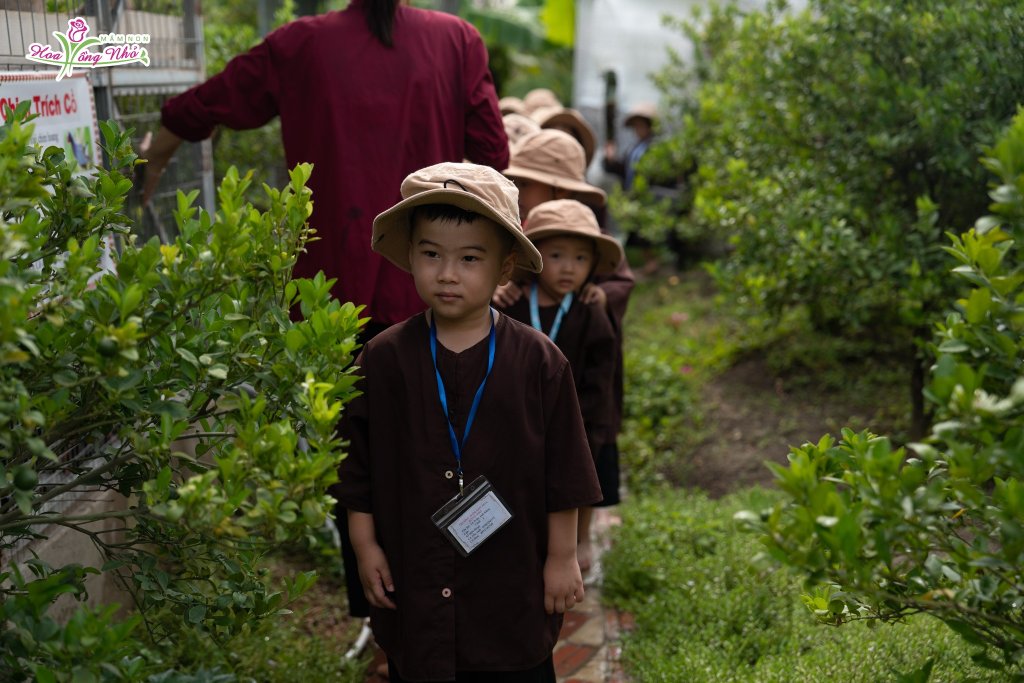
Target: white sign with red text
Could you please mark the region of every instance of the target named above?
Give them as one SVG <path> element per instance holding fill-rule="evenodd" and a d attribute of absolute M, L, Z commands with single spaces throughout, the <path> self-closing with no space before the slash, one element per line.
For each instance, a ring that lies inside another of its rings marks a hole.
<path fill-rule="evenodd" d="M 50 72 L 0 72 L 0 123 L 5 122 L 13 109 L 23 102 L 29 102 L 29 112 L 38 116 L 32 122 L 35 127 L 32 141 L 42 147 L 55 146 L 64 147 L 69 158 L 74 158 L 82 168 L 101 164 L 95 106 L 92 87 L 86 74 L 77 74 L 56 82 Z"/>

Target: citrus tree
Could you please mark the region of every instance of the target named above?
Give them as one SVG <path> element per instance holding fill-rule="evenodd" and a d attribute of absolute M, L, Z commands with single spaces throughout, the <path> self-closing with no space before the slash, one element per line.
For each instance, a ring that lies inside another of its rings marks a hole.
<path fill-rule="evenodd" d="M 996 145 L 987 150 L 983 165 L 997 178 L 989 193 L 992 214 L 975 221 L 973 228 L 959 236 L 951 235 L 945 250 L 957 260 L 952 275 L 965 289 L 937 330 L 932 350 L 937 356 L 926 392 L 938 418 L 927 441 L 896 449 L 888 438 L 845 430 L 839 442 L 828 436 L 791 451 L 788 467 L 775 466 L 776 480 L 788 500 L 763 513 L 744 512 L 739 518 L 760 530 L 773 556 L 806 572 L 822 588 L 804 599 L 821 619 L 834 625 L 857 619 L 896 620 L 918 611 L 938 617 L 979 649 L 978 662 L 1019 671 L 1024 660 L 1024 372 L 1024 109 Z"/>
<path fill-rule="evenodd" d="M 967 4 L 953 0 L 916 0 L 912 2 L 812 0 L 802 12 L 789 11 L 783 2 L 769 2 L 764 9 L 741 12 L 735 6 L 718 9 L 701 21 L 674 21 L 697 45 L 693 65 L 675 59 L 658 78 L 679 131 L 643 158 L 640 172 L 653 183 L 666 175 L 685 178 L 687 193 L 683 207 L 667 205 L 653 217 L 631 205 L 638 230 L 677 231 L 688 241 L 709 235 L 727 242 L 731 253 L 712 267 L 719 285 L 737 302 L 778 315 L 799 306 L 816 329 L 837 335 L 873 337 L 908 358 L 918 396 L 923 374 L 914 341 L 927 339 L 929 326 L 950 295 L 952 279 L 945 272 L 944 232 L 966 224 L 984 210 L 984 173 L 974 161 L 980 148 L 1011 120 L 1024 84 L 1024 6 L 1015 0 Z M 912 432 L 922 434 L 927 422 L 919 402 Z"/>
<path fill-rule="evenodd" d="M 291 280 L 296 255 L 309 241 L 309 166 L 297 166 L 283 190 L 265 188 L 269 209 L 261 214 L 241 199 L 250 181 L 229 170 L 219 191 L 219 210 L 212 216 L 191 206 L 195 196 L 179 195 L 175 216 L 179 235 L 171 244 L 135 242 L 123 209 L 132 169 L 138 162 L 125 134 L 108 123 L 101 126 L 112 169 L 81 175 L 61 149 L 30 147 L 31 128 L 22 105 L 0 131 L 0 470 L 0 681 L 144 681 L 171 666 L 160 661 L 160 646 L 185 629 L 202 631 L 207 639 L 223 643 L 258 620 L 273 617 L 313 580 L 308 574 L 293 578 L 283 593 L 272 591 L 256 563 L 272 548 L 322 525 L 333 502 L 325 493 L 343 453 L 334 431 L 343 405 L 355 392 L 351 363 L 360 321 L 357 307 L 330 299 L 328 279 Z M 43 555 L 23 564 L 9 564 L 11 553 L 63 526 L 88 538 L 106 558 L 102 567 L 50 566 Z M 78 609 L 67 623 L 58 623 L 49 612 L 57 596 L 85 597 L 85 577 L 99 572 L 114 575 L 134 602 L 135 615 L 119 621 L 115 609 Z M 107 491 L 123 496 L 124 504 L 82 515 L 66 504 L 74 496 L 97 497 Z M 98 270 L 104 242 L 114 234 L 122 239 L 110 273 Z"/>

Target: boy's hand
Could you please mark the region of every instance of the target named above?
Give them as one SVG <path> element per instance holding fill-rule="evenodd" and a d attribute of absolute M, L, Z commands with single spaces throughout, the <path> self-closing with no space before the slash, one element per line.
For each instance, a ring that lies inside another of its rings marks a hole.
<path fill-rule="evenodd" d="M 514 282 L 510 282 L 505 285 L 499 286 L 496 290 L 492 298 L 492 302 L 497 306 L 502 308 L 506 308 L 514 304 L 522 295 L 522 290 L 519 285 Z"/>
<path fill-rule="evenodd" d="M 357 554 L 359 576 L 368 602 L 375 607 L 389 609 L 397 609 L 396 604 L 385 594 L 394 592 L 394 586 L 387 560 L 381 547 L 376 544 L 366 544 L 358 549 Z"/>
<path fill-rule="evenodd" d="M 582 576 L 574 551 L 569 557 L 556 557 L 549 555 L 544 566 L 545 609 L 548 614 L 563 613 L 570 610 L 584 598 L 584 586 Z"/>
<path fill-rule="evenodd" d="M 597 303 L 604 309 L 606 309 L 607 303 L 607 294 L 602 288 L 592 283 L 587 283 L 581 291 L 580 299 L 582 303 L 587 304 Z"/>

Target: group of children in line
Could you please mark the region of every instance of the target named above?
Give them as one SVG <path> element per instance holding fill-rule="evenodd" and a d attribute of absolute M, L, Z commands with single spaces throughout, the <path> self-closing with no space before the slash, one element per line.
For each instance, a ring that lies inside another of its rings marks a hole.
<path fill-rule="evenodd" d="M 506 128 L 516 127 L 509 168 L 502 174 L 488 167 L 462 163 L 441 163 L 410 174 L 401 185 L 402 200 L 374 220 L 372 248 L 411 276 L 428 310 L 380 333 L 365 346 L 359 358 L 362 394 L 348 405 L 342 429 L 350 447 L 333 492 L 345 508 L 361 581 L 370 603 L 374 636 L 387 655 L 391 681 L 481 681 L 555 683 L 552 653 L 565 612 L 585 598 L 584 574 L 594 565 L 590 525 L 593 507 L 619 503 L 618 435 L 622 397 L 622 319 L 633 280 L 618 241 L 600 230 L 606 194 L 586 181 L 588 132 L 592 156 L 594 135 L 580 115 L 540 96 L 525 102 L 538 117 L 526 119 L 527 110 L 507 113 Z"/>

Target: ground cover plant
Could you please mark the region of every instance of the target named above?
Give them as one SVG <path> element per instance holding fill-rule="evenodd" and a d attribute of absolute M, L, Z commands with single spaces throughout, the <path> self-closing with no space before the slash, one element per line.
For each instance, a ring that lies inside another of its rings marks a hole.
<path fill-rule="evenodd" d="M 31 148 L 26 102 L 0 129 L 0 379 L 0 555 L 6 559 L 27 542 L 47 537 L 56 524 L 86 536 L 104 555 L 103 567 L 51 566 L 41 557 L 0 573 L 0 681 L 150 681 L 235 680 L 227 654 L 234 638 L 257 631 L 314 582 L 314 572 L 298 572 L 272 584 L 260 562 L 272 549 L 322 526 L 333 502 L 326 492 L 343 452 L 334 430 L 343 405 L 355 392 L 351 364 L 360 322 L 357 307 L 332 300 L 325 279 L 291 280 L 296 254 L 310 236 L 305 223 L 311 209 L 307 166 L 297 166 L 284 190 L 265 189 L 270 209 L 261 214 L 241 199 L 250 180 L 230 171 L 219 191 L 219 211 L 211 216 L 192 207 L 195 197 L 179 195 L 176 219 L 179 236 L 172 244 L 134 242 L 123 209 L 136 159 L 125 132 L 102 125 L 110 169 L 80 175 L 61 148 Z M 68 621 L 59 623 L 50 612 L 58 596 L 86 597 L 85 578 L 98 572 L 113 575 L 131 599 L 134 614 L 122 619 L 115 606 L 76 609 Z M 58 504 L 73 495 L 97 498 L 108 491 L 123 497 L 123 504 L 82 516 Z M 167 650 L 187 639 L 201 644 L 194 671 L 179 669 Z M 122 240 L 110 273 L 98 274 L 102 242 L 113 234 Z"/>
<path fill-rule="evenodd" d="M 637 628 L 623 642 L 623 659 L 634 680 L 773 683 L 815 681 L 924 681 L 926 669 L 935 681 L 1005 681 L 1005 675 L 983 669 L 971 662 L 970 649 L 953 631 L 937 620 L 921 616 L 899 624 L 873 627 L 863 623 L 837 629 L 821 625 L 799 597 L 803 577 L 769 559 L 755 536 L 738 529 L 731 519 L 733 512 L 770 505 L 780 497 L 780 492 L 754 488 L 711 501 L 704 494 L 681 490 L 666 490 L 657 496 L 630 499 L 621 509 L 623 524 L 614 534 L 612 547 L 604 557 L 604 597 L 617 607 L 634 613 Z"/>
<path fill-rule="evenodd" d="M 936 421 L 927 440 L 897 449 L 887 437 L 845 429 L 838 441 L 829 436 L 791 451 L 788 466 L 775 468 L 777 482 L 788 498 L 769 510 L 746 512 L 742 518 L 764 533 L 765 544 L 775 557 L 797 568 L 821 587 L 815 603 L 822 620 L 836 624 L 858 620 L 896 620 L 921 612 L 941 619 L 977 648 L 976 661 L 1020 678 L 1024 664 L 1024 378 L 1022 367 L 1024 336 L 1024 266 L 1019 248 L 1024 237 L 1024 109 L 985 156 L 984 165 L 994 176 L 989 194 L 992 214 L 979 218 L 967 232 L 950 236 L 947 250 L 957 265 L 951 270 L 965 287 L 937 328 L 933 347 L 936 357 L 925 394 L 935 409 Z"/>

